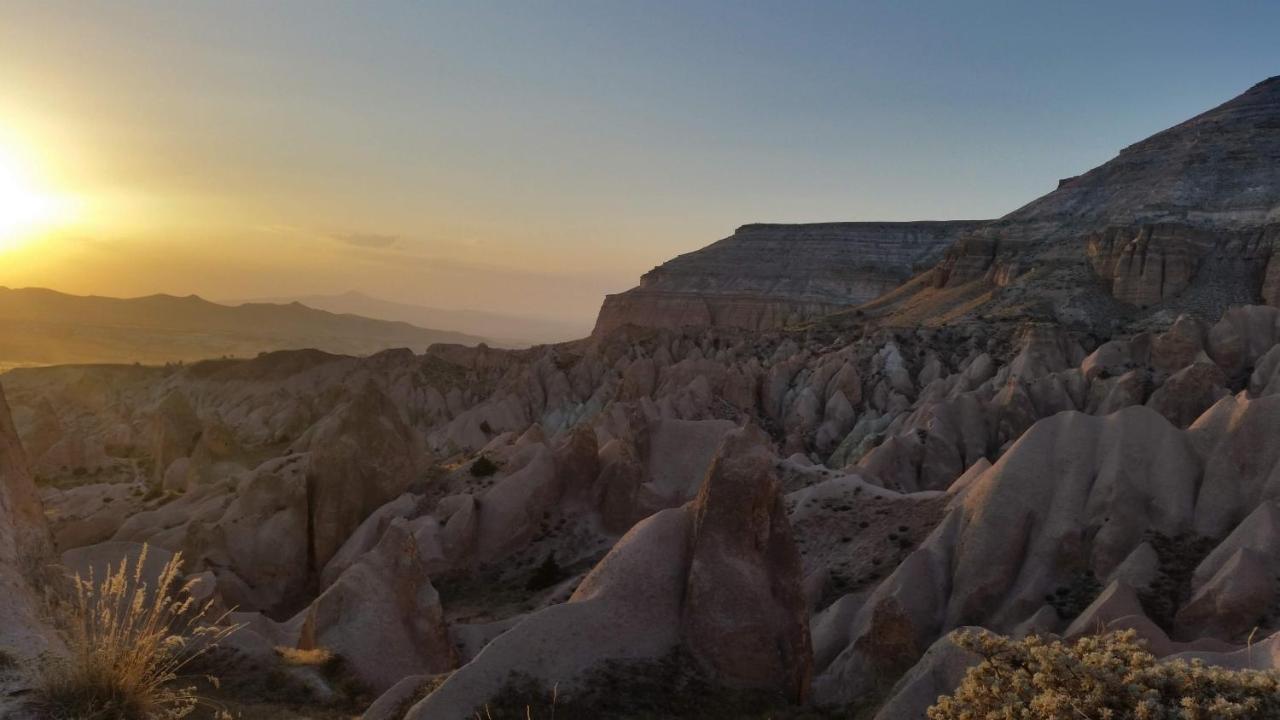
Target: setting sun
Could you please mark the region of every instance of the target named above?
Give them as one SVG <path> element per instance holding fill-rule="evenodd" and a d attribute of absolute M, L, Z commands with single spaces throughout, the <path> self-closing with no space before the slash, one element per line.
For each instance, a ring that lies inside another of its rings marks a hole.
<path fill-rule="evenodd" d="M 9 249 L 28 239 L 35 233 L 69 219 L 70 205 L 66 198 L 48 189 L 23 155 L 0 144 L 0 251 Z"/>

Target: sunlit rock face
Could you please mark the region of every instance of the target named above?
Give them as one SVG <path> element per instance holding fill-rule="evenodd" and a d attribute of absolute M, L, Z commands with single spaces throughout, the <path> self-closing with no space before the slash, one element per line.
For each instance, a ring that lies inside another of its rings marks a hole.
<path fill-rule="evenodd" d="M 5 395 L 0 390 L 0 599 L 0 646 L 13 658 L 29 659 L 48 651 L 57 645 L 39 613 L 40 604 L 32 586 L 34 573 L 49 561 L 51 544 L 41 502 L 27 467 L 26 456 L 11 418 Z"/>
<path fill-rule="evenodd" d="M 943 222 L 871 222 L 743 225 L 731 236 L 702 249 L 676 257 L 645 274 L 638 288 L 606 298 L 597 322 L 597 335 L 629 323 L 644 327 L 727 326 L 759 330 L 782 327 L 866 302 L 892 289 L 917 271 L 937 260 L 943 250 L 961 234 L 982 224 L 977 221 Z"/>

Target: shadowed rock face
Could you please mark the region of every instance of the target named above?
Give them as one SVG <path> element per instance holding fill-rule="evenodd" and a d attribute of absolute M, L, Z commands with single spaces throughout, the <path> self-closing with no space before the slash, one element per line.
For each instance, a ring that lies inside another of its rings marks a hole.
<path fill-rule="evenodd" d="M 26 466 L 26 457 L 12 421 L 4 394 L 0 390 L 0 645 L 12 658 L 31 659 L 58 646 L 51 632 L 40 618 L 38 602 L 24 570 L 42 565 L 48 561 L 51 545 L 41 502 Z M 6 713 L 4 703 L 0 700 L 0 716 Z"/>
<path fill-rule="evenodd" d="M 982 221 L 952 221 L 948 222 L 901 222 L 824 223 L 795 225 L 757 224 L 741 226 L 733 235 L 700 250 L 679 256 L 643 275 L 639 288 L 607 297 L 595 327 L 597 335 L 627 324 L 649 327 L 678 327 L 686 325 L 713 325 L 760 329 L 776 328 L 866 302 L 897 286 L 919 269 L 936 260 L 942 250 L 964 232 L 977 228 Z"/>

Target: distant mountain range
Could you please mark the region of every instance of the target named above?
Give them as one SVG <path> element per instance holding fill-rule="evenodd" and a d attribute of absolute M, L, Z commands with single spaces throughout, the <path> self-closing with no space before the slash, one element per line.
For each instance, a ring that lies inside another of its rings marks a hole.
<path fill-rule="evenodd" d="M 355 291 L 340 294 L 261 298 L 238 302 L 277 303 L 299 302 L 306 306 L 337 313 L 346 313 L 381 319 L 406 322 L 422 327 L 433 327 L 457 329 L 492 339 L 492 344 L 509 347 L 517 347 L 566 341 L 583 337 L 590 333 L 590 325 L 549 319 L 469 310 L 443 309 L 383 300 Z"/>
<path fill-rule="evenodd" d="M 479 344 L 486 338 L 463 333 L 421 328 L 408 323 L 335 313 L 299 304 L 248 303 L 230 307 L 193 296 L 155 295 L 130 299 L 70 295 L 43 288 L 0 289 L 0 367 L 73 363 L 138 362 L 149 364 L 227 356 L 245 357 L 272 350 L 314 348 L 334 353 L 364 355 L 390 348 L 408 347 L 418 353 L 435 343 Z"/>

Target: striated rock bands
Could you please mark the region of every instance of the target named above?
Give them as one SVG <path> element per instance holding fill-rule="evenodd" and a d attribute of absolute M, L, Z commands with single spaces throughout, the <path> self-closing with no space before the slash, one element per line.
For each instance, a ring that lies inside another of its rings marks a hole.
<path fill-rule="evenodd" d="M 903 298 L 909 298 L 915 320 L 945 317 L 963 287 L 971 297 L 986 289 L 990 294 L 979 302 L 988 317 L 1014 318 L 1030 316 L 1101 328 L 1113 320 L 1142 317 L 1157 309 L 1176 314 L 1190 311 L 1210 320 L 1232 305 L 1276 301 L 1277 269 L 1263 275 L 1279 234 L 1275 228 L 1280 218 L 1280 76 L 1262 82 L 1226 103 L 1122 150 L 1116 158 L 1079 176 L 1062 181 L 1056 190 L 965 236 L 948 249 L 919 292 L 903 293 L 889 313 L 900 312 Z M 1106 291 L 1102 293 L 1093 278 L 1101 278 Z"/>
<path fill-rule="evenodd" d="M 597 322 L 596 335 L 629 324 L 651 327 L 678 327 L 686 325 L 712 325 L 759 329 L 777 328 L 866 302 L 890 290 L 933 261 L 956 237 L 979 226 L 981 221 L 925 222 L 860 222 L 789 225 L 756 223 L 740 227 L 733 235 L 700 250 L 679 256 L 643 275 L 639 288 L 606 297 Z"/>

